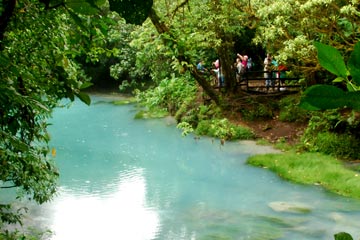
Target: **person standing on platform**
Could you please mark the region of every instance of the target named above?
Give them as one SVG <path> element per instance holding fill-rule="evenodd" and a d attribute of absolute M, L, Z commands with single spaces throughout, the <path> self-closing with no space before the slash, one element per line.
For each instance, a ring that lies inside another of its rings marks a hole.
<path fill-rule="evenodd" d="M 272 58 L 270 54 L 268 53 L 265 59 L 264 60 L 264 72 L 265 84 L 267 91 L 271 85 L 271 66 Z"/>

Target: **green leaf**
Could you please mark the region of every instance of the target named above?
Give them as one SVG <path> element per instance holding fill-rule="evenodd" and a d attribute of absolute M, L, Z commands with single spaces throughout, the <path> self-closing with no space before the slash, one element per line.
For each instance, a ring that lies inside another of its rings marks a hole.
<path fill-rule="evenodd" d="M 66 0 L 65 5 L 73 10 L 77 13 L 87 15 L 92 15 L 98 13 L 99 9 L 97 5 L 91 0 Z"/>
<path fill-rule="evenodd" d="M 91 103 L 91 99 L 89 95 L 83 92 L 80 92 L 75 95 L 83 102 L 88 105 L 92 104 Z"/>
<path fill-rule="evenodd" d="M 350 73 L 350 74 L 352 77 L 353 82 L 360 86 L 360 42 L 359 42 L 355 45 L 354 50 L 351 54 L 348 62 L 348 66 Z"/>
<path fill-rule="evenodd" d="M 84 32 L 88 32 L 89 30 L 83 23 L 83 22 L 79 16 L 73 12 L 72 11 L 68 11 L 69 14 L 74 21 Z"/>
<path fill-rule="evenodd" d="M 345 81 L 346 80 L 342 77 L 337 77 L 337 78 L 332 81 L 332 82 L 337 83 Z"/>
<path fill-rule="evenodd" d="M 360 91 L 356 91 L 354 92 L 347 92 L 346 94 L 347 100 L 347 104 L 346 106 L 355 110 L 360 110 Z"/>
<path fill-rule="evenodd" d="M 313 107 L 321 110 L 339 108 L 341 105 L 338 100 L 339 99 L 343 97 L 344 97 L 345 93 L 340 89 L 336 87 L 332 86 L 324 85 L 315 85 L 310 87 L 305 91 L 300 103 L 300 106 L 304 108 L 308 105 L 313 106 Z M 310 110 L 314 110 L 312 109 L 307 109 Z"/>
<path fill-rule="evenodd" d="M 43 2 L 50 7 L 58 6 L 63 3 L 63 0 L 44 0 L 40 1 Z"/>
<path fill-rule="evenodd" d="M 80 89 L 84 89 L 89 87 L 93 85 L 94 84 L 90 82 L 87 82 L 83 83 L 80 87 Z"/>
<path fill-rule="evenodd" d="M 108 33 L 108 31 L 109 27 L 107 26 L 108 25 L 102 22 L 100 22 L 99 26 L 99 30 L 100 30 L 102 34 L 106 36 Z"/>
<path fill-rule="evenodd" d="M 347 90 L 350 92 L 356 91 L 356 85 L 355 87 L 352 83 L 348 82 L 346 85 Z"/>
<path fill-rule="evenodd" d="M 345 232 L 342 232 L 335 234 L 334 237 L 335 240 L 353 240 L 352 236 L 349 234 Z"/>
<path fill-rule="evenodd" d="M 115 11 L 116 12 L 122 17 L 126 20 L 127 23 L 135 24 L 137 25 L 141 25 L 147 18 L 151 9 L 153 4 L 153 0 L 109 0 L 110 8 L 111 11 Z"/>
<path fill-rule="evenodd" d="M 3 54 L 0 54 L 0 64 L 4 66 L 9 64 L 10 62 L 9 58 Z"/>
<path fill-rule="evenodd" d="M 303 109 L 311 111 L 316 111 L 321 110 L 321 108 L 311 105 L 310 101 L 311 102 L 310 100 L 309 102 L 307 97 L 302 97 L 300 103 L 299 102 L 299 107 L 303 108 Z"/>
<path fill-rule="evenodd" d="M 314 46 L 317 48 L 318 54 L 318 58 L 320 65 L 330 72 L 334 74 L 339 77 L 347 78 L 347 69 L 344 60 L 341 55 L 339 51 L 335 48 L 318 42 L 314 42 Z"/>
<path fill-rule="evenodd" d="M 355 110 L 360 110 L 360 92 L 346 92 L 334 86 L 324 85 L 315 85 L 310 87 L 305 91 L 303 96 L 300 102 L 300 107 L 301 107 L 307 110 L 318 110 L 333 109 L 345 107 L 351 108 Z"/>

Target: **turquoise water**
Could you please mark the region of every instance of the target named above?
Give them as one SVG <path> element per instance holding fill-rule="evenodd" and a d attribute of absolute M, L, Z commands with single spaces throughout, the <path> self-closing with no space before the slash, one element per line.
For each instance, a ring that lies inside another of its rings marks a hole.
<path fill-rule="evenodd" d="M 118 106 L 108 103 L 109 98 L 92 96 L 93 103 L 90 107 L 76 101 L 71 107 L 56 110 L 49 129 L 52 139 L 50 145 L 57 150 L 56 161 L 61 173 L 59 194 L 52 202 L 31 210 L 33 223 L 50 228 L 54 232 L 53 239 L 57 240 L 102 239 L 146 240 L 151 239 L 165 240 L 220 239 L 333 239 L 333 234 L 346 230 L 358 239 L 360 235 L 360 202 L 331 194 L 316 186 L 304 186 L 285 182 L 269 171 L 246 165 L 246 158 L 252 154 L 272 151 L 269 147 L 257 146 L 251 142 L 232 142 L 221 146 L 218 140 L 208 138 L 194 139 L 192 135 L 183 138 L 171 119 L 143 120 L 134 120 L 134 106 Z"/>

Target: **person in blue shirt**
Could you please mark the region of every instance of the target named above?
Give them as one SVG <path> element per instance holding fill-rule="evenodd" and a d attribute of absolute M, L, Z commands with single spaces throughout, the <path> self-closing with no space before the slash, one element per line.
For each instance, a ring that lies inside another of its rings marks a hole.
<path fill-rule="evenodd" d="M 200 60 L 198 64 L 197 65 L 197 70 L 198 70 L 202 73 L 204 73 L 206 69 L 205 69 L 203 60 Z"/>

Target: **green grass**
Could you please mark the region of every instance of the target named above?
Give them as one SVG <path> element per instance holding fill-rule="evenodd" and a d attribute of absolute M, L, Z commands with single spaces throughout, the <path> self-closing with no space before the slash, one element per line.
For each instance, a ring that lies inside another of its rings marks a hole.
<path fill-rule="evenodd" d="M 345 167 L 343 163 L 335 158 L 327 155 L 316 153 L 304 153 L 300 154 L 292 152 L 285 152 L 287 153 L 275 154 L 268 154 L 251 156 L 248 160 L 248 164 L 269 169 L 277 173 L 281 177 L 296 183 L 307 184 L 314 184 L 323 186 L 325 189 L 343 196 L 360 199 L 360 173 L 352 170 Z"/>
<path fill-rule="evenodd" d="M 145 110 L 141 110 L 136 113 L 134 117 L 136 119 L 147 119 L 162 118 L 168 116 L 169 114 L 166 110 L 162 109 L 152 109 L 151 111 Z"/>
<path fill-rule="evenodd" d="M 128 98 L 120 100 L 114 100 L 112 103 L 115 105 L 125 105 L 133 103 L 136 103 L 137 102 L 136 98 L 135 98 L 131 97 L 133 98 Z"/>

